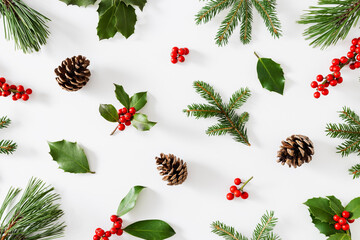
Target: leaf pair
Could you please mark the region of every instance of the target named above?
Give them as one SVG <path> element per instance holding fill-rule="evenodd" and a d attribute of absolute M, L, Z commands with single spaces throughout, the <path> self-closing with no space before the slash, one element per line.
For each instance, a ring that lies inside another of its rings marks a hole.
<path fill-rule="evenodd" d="M 113 38 L 118 31 L 120 33 L 126 38 L 130 37 L 135 31 L 135 26 L 137 19 L 134 6 L 137 6 L 142 11 L 147 1 L 148 0 L 101 0 L 98 9 L 99 20 L 97 28 L 97 33 L 100 40 L 105 39 Z M 80 6 L 86 6 L 90 5 L 95 4 L 96 0 L 60 0 L 69 5 L 70 4 Z"/>
<path fill-rule="evenodd" d="M 176 233 L 171 226 L 165 222 L 161 220 L 142 220 L 144 221 L 139 221 L 132 224 L 123 229 L 126 232 L 132 235 L 143 239 L 150 240 L 160 240 L 168 238 L 174 235 Z M 145 187 L 141 186 L 134 186 L 125 197 L 121 201 L 117 211 L 117 214 L 119 217 L 124 215 L 130 211 L 135 207 L 138 197 L 140 193 Z"/>

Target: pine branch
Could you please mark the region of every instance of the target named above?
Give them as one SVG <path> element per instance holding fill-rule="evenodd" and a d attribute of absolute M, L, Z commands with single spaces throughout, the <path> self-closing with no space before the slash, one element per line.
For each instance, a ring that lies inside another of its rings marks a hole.
<path fill-rule="evenodd" d="M 358 115 L 353 111 L 349 108 L 345 107 L 344 106 L 342 111 L 340 111 L 340 117 L 347 123 L 355 126 L 360 127 L 360 119 Z"/>
<path fill-rule="evenodd" d="M 60 198 L 58 194 L 54 193 L 54 188 L 47 186 L 40 180 L 32 178 L 29 182 L 22 196 L 17 203 L 14 202 L 21 190 L 17 189 L 11 188 L 6 196 L 0 209 L 0 218 L 1 222 L 0 229 L 0 240 L 48 240 L 63 237 L 65 226 L 64 222 L 60 223 L 58 221 L 63 216 L 63 212 L 60 208 L 60 205 L 55 203 Z M 7 209 L 7 213 L 5 216 L 4 214 Z"/>
<path fill-rule="evenodd" d="M 271 239 L 278 239 L 280 238 L 276 235 L 272 234 L 272 232 L 277 222 L 277 218 L 274 218 L 274 213 L 272 210 L 270 213 L 268 212 L 262 216 L 261 221 L 256 227 L 253 233 L 253 235 L 252 240 L 266 240 L 270 238 Z"/>
<path fill-rule="evenodd" d="M 10 125 L 11 121 L 7 116 L 3 116 L 5 117 L 1 117 L 0 120 L 0 129 L 6 128 Z"/>
<path fill-rule="evenodd" d="M 236 0 L 211 0 L 197 13 L 196 18 L 196 22 L 197 24 L 206 23 L 208 22 L 220 12 L 223 10 L 224 10 L 233 4 Z"/>
<path fill-rule="evenodd" d="M 323 49 L 331 45 L 335 45 L 340 40 L 344 40 L 347 36 L 351 28 L 355 26 L 360 16 L 360 0 L 318 0 L 318 6 L 313 6 L 303 15 L 298 23 L 312 25 L 307 28 L 303 34 L 307 40 L 311 39 L 313 41 L 309 44 L 317 47 L 319 46 Z"/>
<path fill-rule="evenodd" d="M 1 140 L 0 143 L 0 154 L 12 154 L 17 148 L 17 144 L 11 140 Z"/>
<path fill-rule="evenodd" d="M 358 165 L 355 165 L 351 168 L 349 170 L 349 174 L 352 175 L 353 175 L 353 179 L 358 178 L 360 178 L 360 164 L 356 164 Z"/>
<path fill-rule="evenodd" d="M 3 21 L 5 36 L 6 39 L 9 40 L 13 39 L 15 42 L 15 49 L 22 49 L 24 53 L 30 53 L 34 51 L 39 51 L 42 45 L 46 44 L 47 39 L 49 35 L 48 28 L 46 24 L 50 20 L 46 17 L 35 10 L 29 7 L 24 3 L 20 0 L 0 0 L 0 13 L 3 17 Z"/>
<path fill-rule="evenodd" d="M 188 109 L 186 112 L 188 117 L 189 116 L 193 116 L 197 118 L 208 118 L 218 116 L 222 113 L 221 112 L 218 108 L 208 105 L 204 104 L 191 104 L 193 105 L 188 105 Z"/>
<path fill-rule="evenodd" d="M 327 130 L 326 128 L 327 135 L 331 137 L 331 138 L 350 139 L 358 139 L 360 136 L 360 127 L 356 127 L 352 125 L 344 124 L 327 124 Z"/>
<path fill-rule="evenodd" d="M 263 19 L 266 26 L 273 37 L 279 38 L 281 35 L 281 31 L 280 29 L 281 27 L 279 19 L 277 18 L 276 7 L 276 0 L 252 0 L 254 6 L 258 11 Z"/>
<path fill-rule="evenodd" d="M 248 99 L 251 96 L 250 91 L 248 88 L 245 88 L 235 92 L 232 96 L 229 102 L 228 110 L 239 109 Z"/>
<path fill-rule="evenodd" d="M 239 233 L 232 227 L 226 225 L 218 221 L 211 223 L 212 232 L 218 235 L 219 236 L 224 237 L 224 239 L 229 240 L 248 240 L 247 238 L 243 236 Z"/>
<path fill-rule="evenodd" d="M 242 6 L 243 9 L 241 11 L 243 12 L 241 20 L 240 36 L 240 40 L 243 44 L 247 44 L 250 43 L 251 39 L 252 29 L 253 16 L 252 9 L 252 5 L 249 1 L 245 1 L 243 5 Z"/>

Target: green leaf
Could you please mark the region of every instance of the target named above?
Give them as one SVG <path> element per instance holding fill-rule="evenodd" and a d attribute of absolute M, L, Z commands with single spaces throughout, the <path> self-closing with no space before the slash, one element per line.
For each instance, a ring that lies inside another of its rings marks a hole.
<path fill-rule="evenodd" d="M 322 198 L 314 198 L 307 200 L 304 204 L 309 207 L 309 210 L 312 215 L 317 219 L 323 222 L 329 223 L 333 222 L 333 217 L 335 214 L 335 213 L 330 207 L 330 202 L 328 199 Z"/>
<path fill-rule="evenodd" d="M 351 218 L 349 219 L 356 219 L 360 217 L 360 197 L 356 198 L 351 201 L 350 202 L 345 208 L 345 210 L 351 213 Z"/>
<path fill-rule="evenodd" d="M 75 142 L 69 142 L 65 140 L 55 142 L 48 142 L 50 149 L 50 154 L 54 161 L 58 163 L 60 168 L 66 172 L 75 173 L 95 173 L 90 170 L 87 158 L 85 154 L 83 149 Z"/>
<path fill-rule="evenodd" d="M 68 5 L 86 6 L 96 4 L 94 3 L 98 0 L 59 0 L 67 4 Z"/>
<path fill-rule="evenodd" d="M 120 2 L 120 3 L 117 7 L 115 13 L 116 18 L 116 22 L 115 26 L 118 32 L 120 32 L 125 38 L 129 38 L 134 32 L 135 30 L 135 26 L 137 19 L 136 15 L 135 10 L 132 6 L 126 6 L 125 2 Z"/>
<path fill-rule="evenodd" d="M 111 0 L 102 0 L 99 5 L 98 11 L 99 19 L 98 25 L 97 28 L 97 33 L 99 37 L 100 40 L 104 39 L 108 39 L 114 37 L 117 32 L 117 30 L 115 26 L 116 22 L 115 14 L 116 10 L 116 4 L 113 5 L 113 1 Z"/>
<path fill-rule="evenodd" d="M 138 111 L 143 108 L 146 103 L 147 103 L 147 92 L 141 92 L 134 94 L 130 99 L 130 107 L 133 107 Z"/>
<path fill-rule="evenodd" d="M 334 196 L 327 196 L 328 200 L 329 199 L 330 203 L 330 207 L 338 216 L 342 216 L 341 215 L 344 210 L 344 208 L 340 200 L 338 199 Z"/>
<path fill-rule="evenodd" d="M 333 235 L 334 234 L 338 232 L 339 231 L 335 230 L 334 226 L 328 223 L 324 222 L 321 221 L 317 219 L 311 214 L 310 214 L 312 221 L 315 226 L 320 232 L 321 233 L 327 236 Z"/>
<path fill-rule="evenodd" d="M 255 52 L 255 54 L 258 58 L 257 69 L 258 77 L 263 88 L 267 89 L 267 90 L 276 92 L 282 95 L 283 94 L 285 82 L 284 73 L 280 65 L 272 60 L 273 59 L 265 58 L 260 58 Z"/>
<path fill-rule="evenodd" d="M 132 224 L 123 229 L 126 232 L 136 237 L 148 240 L 160 240 L 168 238 L 176 234 L 174 230 L 170 225 L 163 221 L 159 220 L 142 220 L 144 221 L 139 221 Z"/>
<path fill-rule="evenodd" d="M 134 5 L 139 7 L 142 12 L 145 5 L 147 2 L 147 0 L 122 0 L 122 2 L 124 2 L 127 6 L 131 5 L 134 6 Z"/>
<path fill-rule="evenodd" d="M 116 109 L 113 105 L 109 104 L 100 104 L 99 111 L 102 117 L 106 119 L 108 121 L 113 122 L 117 122 L 119 121 L 119 117 L 118 113 Z"/>
<path fill-rule="evenodd" d="M 134 127 L 138 130 L 143 131 L 147 131 L 151 129 L 156 123 L 156 122 L 147 121 L 149 120 L 145 114 L 136 113 L 133 117 L 132 121 L 131 121 Z"/>
<path fill-rule="evenodd" d="M 125 108 L 129 109 L 130 107 L 130 100 L 129 96 L 125 91 L 123 87 L 123 86 L 115 84 L 114 83 L 115 87 L 115 93 L 116 97 Z"/>
<path fill-rule="evenodd" d="M 326 240 L 351 240 L 351 237 L 348 235 L 344 233 L 338 233 L 333 235 L 332 235 Z"/>
<path fill-rule="evenodd" d="M 135 206 L 138 196 L 140 193 L 145 187 L 141 186 L 134 186 L 134 187 L 130 189 L 129 193 L 123 198 L 118 208 L 117 213 L 118 216 L 122 216 L 124 215 L 133 209 Z"/>

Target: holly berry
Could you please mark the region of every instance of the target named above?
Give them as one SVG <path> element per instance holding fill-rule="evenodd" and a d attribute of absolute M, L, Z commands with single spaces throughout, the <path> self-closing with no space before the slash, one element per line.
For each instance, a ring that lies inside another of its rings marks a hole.
<path fill-rule="evenodd" d="M 185 55 L 185 51 L 184 48 L 181 48 L 178 50 L 178 54 L 181 55 Z"/>
<path fill-rule="evenodd" d="M 110 229 L 110 231 L 112 234 L 116 234 L 117 233 L 117 229 L 114 227 Z"/>
<path fill-rule="evenodd" d="M 101 240 L 109 240 L 109 238 L 105 236 L 104 238 L 103 236 Z"/>
<path fill-rule="evenodd" d="M 179 51 L 178 47 L 173 47 L 172 50 L 172 52 L 178 53 L 178 49 Z"/>
<path fill-rule="evenodd" d="M 116 216 L 118 215 L 112 215 L 110 218 L 111 223 L 112 222 L 116 222 L 118 217 Z"/>
<path fill-rule="evenodd" d="M 23 92 L 24 92 L 24 87 L 21 85 L 20 85 L 16 88 L 16 86 L 14 85 L 16 89 L 18 90 L 16 91 Z"/>
<path fill-rule="evenodd" d="M 134 114 L 136 113 L 136 109 L 133 107 L 132 106 L 129 110 L 129 113 L 133 115 Z"/>
<path fill-rule="evenodd" d="M 178 59 L 176 58 L 171 58 L 171 62 L 174 64 L 176 64 L 178 61 Z"/>
<path fill-rule="evenodd" d="M 341 216 L 335 215 L 334 214 L 333 219 L 336 223 L 337 222 L 339 221 L 340 217 Z"/>
<path fill-rule="evenodd" d="M 5 83 L 6 81 L 6 79 L 2 77 L 0 77 L 0 81 L 1 83 Z"/>
<path fill-rule="evenodd" d="M 130 120 L 132 116 L 132 114 L 128 113 L 126 113 L 124 117 L 125 117 L 126 120 Z"/>
<path fill-rule="evenodd" d="M 228 193 L 226 196 L 227 199 L 229 200 L 233 200 L 234 199 L 234 195 L 232 193 Z"/>
<path fill-rule="evenodd" d="M 11 89 L 10 88 L 9 84 L 5 83 L 2 85 L 3 90 L 7 91 L 7 90 Z"/>
<path fill-rule="evenodd" d="M 105 233 L 105 237 L 110 237 L 112 235 L 110 231 L 106 231 Z"/>
<path fill-rule="evenodd" d="M 340 58 L 340 62 L 344 64 L 346 64 L 348 61 L 348 59 L 344 56 Z"/>
<path fill-rule="evenodd" d="M 343 225 L 347 223 L 346 219 L 344 218 L 340 218 L 338 222 L 339 222 L 340 225 Z"/>
<path fill-rule="evenodd" d="M 348 58 L 353 58 L 354 57 L 354 53 L 352 52 L 348 52 L 347 55 Z"/>
<path fill-rule="evenodd" d="M 230 192 L 233 193 L 237 190 L 238 190 L 236 186 L 235 187 L 234 185 L 230 187 Z"/>
<path fill-rule="evenodd" d="M 23 94 L 21 98 L 22 98 L 23 101 L 27 101 L 29 98 L 30 97 L 26 94 Z"/>
<path fill-rule="evenodd" d="M 184 48 L 185 52 L 184 55 L 188 55 L 189 53 L 189 49 L 188 48 Z"/>
<path fill-rule="evenodd" d="M 321 91 L 323 91 L 325 88 L 326 87 L 322 84 L 318 86 L 318 90 Z"/>
<path fill-rule="evenodd" d="M 122 227 L 122 223 L 120 221 L 116 221 L 113 226 L 118 229 Z"/>
<path fill-rule="evenodd" d="M 123 124 L 119 124 L 118 129 L 121 131 L 125 130 L 125 125 Z"/>
<path fill-rule="evenodd" d="M 329 94 L 329 90 L 328 89 L 324 89 L 321 93 L 323 93 L 321 94 L 325 96 Z"/>
<path fill-rule="evenodd" d="M 241 182 L 240 178 L 236 178 L 235 177 L 234 182 L 236 185 L 240 185 L 241 183 Z"/>
<path fill-rule="evenodd" d="M 95 234 L 100 237 L 102 237 L 104 234 L 105 233 L 103 229 L 99 228 L 98 227 L 95 231 Z"/>
<path fill-rule="evenodd" d="M 331 87 L 332 86 L 336 86 L 337 84 L 337 80 L 333 80 L 331 81 L 330 82 Z"/>
<path fill-rule="evenodd" d="M 351 223 L 355 222 L 355 219 L 348 219 L 348 222 Z"/>
<path fill-rule="evenodd" d="M 236 197 L 240 197 L 242 195 L 241 191 L 237 190 L 234 191 L 234 196 Z"/>
<path fill-rule="evenodd" d="M 246 192 L 243 192 L 241 195 L 242 200 L 243 199 L 247 199 L 249 196 L 250 195 Z"/>
<path fill-rule="evenodd" d="M 333 66 L 333 71 L 335 72 L 339 72 L 341 70 L 339 66 Z"/>
<path fill-rule="evenodd" d="M 355 38 L 351 41 L 353 45 L 357 45 L 358 44 L 358 40 L 359 39 Z"/>
<path fill-rule="evenodd" d="M 333 80 L 334 78 L 335 77 L 331 74 L 330 74 L 326 76 L 326 80 L 329 81 Z"/>
<path fill-rule="evenodd" d="M 324 78 L 322 75 L 319 75 L 316 77 L 317 81 L 321 82 Z"/>
<path fill-rule="evenodd" d="M 316 88 L 318 85 L 319 84 L 315 81 L 314 80 L 311 84 L 312 89 L 313 88 Z"/>
<path fill-rule="evenodd" d="M 184 56 L 179 56 L 178 59 L 179 62 L 184 62 L 185 60 Z"/>
<path fill-rule="evenodd" d="M 357 60 L 354 64 L 355 68 L 360 68 L 360 62 L 358 61 Z"/>
<path fill-rule="evenodd" d="M 350 51 L 353 52 L 356 50 L 356 46 L 354 45 L 353 44 L 350 48 Z"/>
<path fill-rule="evenodd" d="M 131 121 L 126 121 L 125 124 L 126 126 L 130 126 L 131 125 Z"/>
<path fill-rule="evenodd" d="M 125 123 L 126 121 L 125 117 L 124 116 L 120 116 L 119 120 L 121 123 Z"/>
<path fill-rule="evenodd" d="M 93 238 L 93 240 L 100 240 L 100 237 L 96 235 L 94 235 Z"/>
<path fill-rule="evenodd" d="M 32 94 L 32 90 L 33 89 L 29 88 L 27 89 L 26 89 L 25 93 L 29 95 Z"/>
<path fill-rule="evenodd" d="M 335 65 L 339 65 L 340 64 L 340 60 L 336 58 L 332 60 L 332 64 Z"/>
<path fill-rule="evenodd" d="M 343 78 L 341 77 L 337 79 L 338 84 L 339 84 L 343 82 Z"/>
<path fill-rule="evenodd" d="M 349 67 L 352 71 L 353 70 L 356 68 L 354 63 L 353 63 L 349 65 Z"/>
<path fill-rule="evenodd" d="M 350 229 L 350 228 L 349 224 L 345 223 L 347 224 L 342 225 L 342 230 L 347 231 Z"/>
<path fill-rule="evenodd" d="M 339 230 L 343 227 L 338 223 L 337 222 L 334 226 L 334 228 L 337 230 Z"/>
<path fill-rule="evenodd" d="M 320 97 L 320 93 L 319 92 L 315 92 L 314 94 L 314 98 L 319 98 Z"/>
<path fill-rule="evenodd" d="M 342 213 L 342 217 L 347 219 L 348 218 L 350 217 L 350 213 L 347 211 L 343 211 Z"/>
<path fill-rule="evenodd" d="M 123 234 L 123 230 L 122 229 L 118 229 L 116 233 L 116 235 L 121 236 Z"/>
<path fill-rule="evenodd" d="M 341 73 L 339 72 L 334 72 L 334 76 L 335 78 L 339 78 L 341 75 Z"/>
<path fill-rule="evenodd" d="M 170 56 L 172 57 L 170 58 L 177 58 L 178 57 L 178 53 L 176 52 L 171 52 Z"/>
<path fill-rule="evenodd" d="M 14 101 L 17 101 L 18 100 L 14 94 L 12 97 L 13 102 Z"/>
<path fill-rule="evenodd" d="M 120 218 L 118 218 L 117 221 L 121 223 L 123 223 L 123 220 Z"/>

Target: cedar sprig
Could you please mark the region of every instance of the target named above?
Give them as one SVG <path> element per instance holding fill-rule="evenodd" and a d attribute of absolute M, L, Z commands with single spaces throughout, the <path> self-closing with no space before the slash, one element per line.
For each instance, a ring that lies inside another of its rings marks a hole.
<path fill-rule="evenodd" d="M 274 212 L 272 211 L 268 212 L 268 210 L 262 217 L 260 222 L 256 227 L 253 233 L 251 240 L 280 240 L 279 236 L 273 232 L 274 227 L 275 227 L 277 222 L 277 218 L 274 217 Z M 235 230 L 235 228 L 228 226 L 218 221 L 211 223 L 212 232 L 222 237 L 227 240 L 248 240 L 248 238 L 244 236 Z"/>
<path fill-rule="evenodd" d="M 225 9 L 230 8 L 230 11 L 222 22 L 215 38 L 217 45 L 222 46 L 226 45 L 228 42 L 230 37 L 238 25 L 240 25 L 240 41 L 244 44 L 251 42 L 253 15 L 252 11 L 254 7 L 263 19 L 266 26 L 273 37 L 278 38 L 281 36 L 281 25 L 276 13 L 276 0 L 209 0 L 206 4 L 197 14 L 195 20 L 197 24 L 206 23 L 213 19 L 218 14 Z"/>
<path fill-rule="evenodd" d="M 320 47 L 323 49 L 331 45 L 335 45 L 340 40 L 344 40 L 347 36 L 351 28 L 355 26 L 360 16 L 360 0 L 318 0 L 318 6 L 311 6 L 297 23 L 311 25 L 303 33 L 307 40 L 312 40 L 310 44 L 315 47 Z"/>
<path fill-rule="evenodd" d="M 0 154 L 11 154 L 16 150 L 17 146 L 17 144 L 11 140 L 0 140 Z M 6 128 L 10 125 L 11 121 L 7 116 L 5 116 L 0 118 L 0 129 Z"/>
<path fill-rule="evenodd" d="M 46 185 L 40 179 L 32 178 L 29 182 L 19 201 L 15 202 L 17 197 L 21 191 L 21 189 L 15 188 L 10 188 L 0 208 L 0 218 L 1 222 L 0 229 L 0 240 L 48 240 L 63 237 L 65 226 L 64 222 L 59 222 L 59 220 L 64 214 L 57 202 L 60 198 L 58 194 L 54 192 L 54 188 Z"/>
<path fill-rule="evenodd" d="M 6 39 L 9 40 L 13 39 L 15 43 L 15 49 L 21 49 L 25 53 L 30 53 L 34 51 L 39 51 L 42 45 L 46 44 L 47 39 L 49 35 L 48 26 L 46 25 L 49 19 L 40 13 L 26 5 L 23 1 L 19 0 L 0 0 L 0 13 L 3 17 L 3 21 L 5 36 Z"/>
<path fill-rule="evenodd" d="M 193 116 L 196 118 L 206 118 L 215 117 L 218 119 L 219 123 L 208 128 L 206 134 L 210 136 L 218 136 L 228 134 L 233 135 L 234 140 L 250 146 L 245 125 L 249 118 L 249 114 L 245 112 L 240 115 L 236 114 L 235 110 L 240 108 L 247 100 L 251 96 L 249 88 L 243 88 L 235 92 L 230 99 L 228 104 L 223 103 L 220 94 L 215 92 L 212 86 L 202 81 L 196 81 L 193 85 L 197 93 L 206 100 L 207 100 L 209 104 L 196 104 L 188 105 L 188 109 L 182 110 L 189 116 Z"/>

